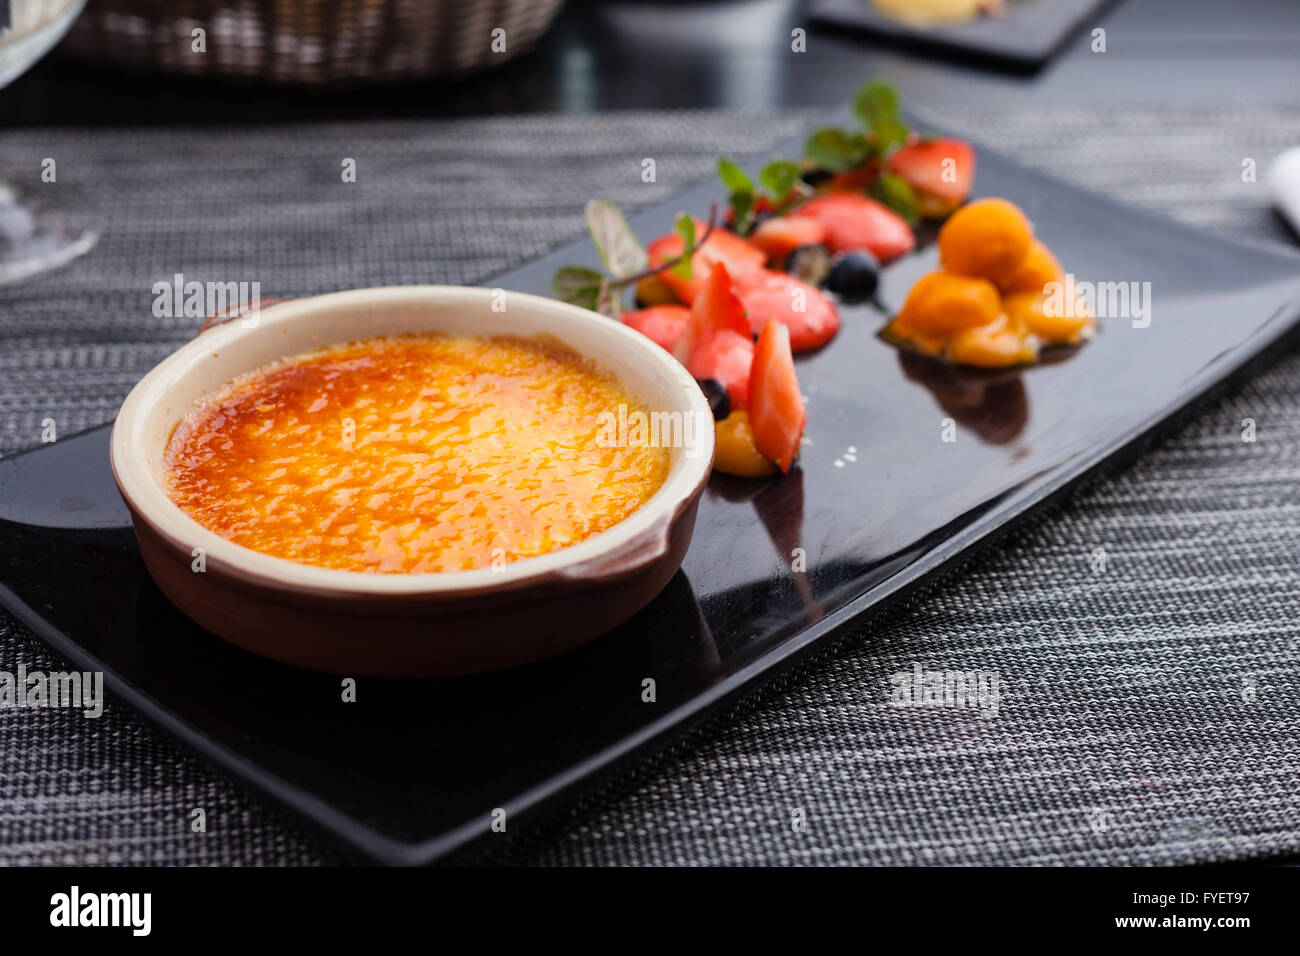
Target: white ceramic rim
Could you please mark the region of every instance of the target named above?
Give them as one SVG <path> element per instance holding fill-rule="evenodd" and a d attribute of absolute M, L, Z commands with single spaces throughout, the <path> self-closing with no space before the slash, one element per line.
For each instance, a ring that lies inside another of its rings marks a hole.
<path fill-rule="evenodd" d="M 206 560 L 276 585 L 334 593 L 386 595 L 416 595 L 488 590 L 523 584 L 610 554 L 662 521 L 666 529 L 680 508 L 706 480 L 713 460 L 713 428 L 700 429 L 703 446 L 692 456 L 680 448 L 670 449 L 670 470 L 662 486 L 638 510 L 612 527 L 577 544 L 546 554 L 513 562 L 505 568 L 447 572 L 383 574 L 324 568 L 303 564 L 252 550 L 222 537 L 195 521 L 168 497 L 142 449 L 147 440 L 143 432 L 149 415 L 193 369 L 253 336 L 266 334 L 295 322 L 309 321 L 325 308 L 354 307 L 370 310 L 425 304 L 491 310 L 497 289 L 445 286 L 398 286 L 345 291 L 267 305 L 255 328 L 244 328 L 237 319 L 203 332 L 155 366 L 130 392 L 119 411 L 111 437 L 110 454 L 114 474 L 125 497 L 155 529 L 188 551 L 202 547 Z M 708 401 L 684 367 L 652 340 L 614 320 L 552 299 L 523 293 L 505 292 L 507 314 L 527 316 L 528 329 L 512 333 L 526 337 L 541 334 L 557 337 L 577 353 L 588 356 L 581 337 L 596 338 L 664 384 L 663 394 L 651 396 L 634 389 L 608 363 L 596 359 L 652 410 L 679 411 L 712 425 Z M 367 329 L 352 338 L 383 334 L 383 330 Z M 263 363 L 257 361 L 242 371 L 249 371 Z"/>

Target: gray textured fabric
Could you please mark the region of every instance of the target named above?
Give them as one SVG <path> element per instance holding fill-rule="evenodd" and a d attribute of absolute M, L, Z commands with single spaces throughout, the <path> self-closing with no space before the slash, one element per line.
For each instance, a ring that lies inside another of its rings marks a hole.
<path fill-rule="evenodd" d="M 1291 355 L 1204 411 L 1173 438 L 977 562 L 945 589 L 741 707 L 653 766 L 552 819 L 509 859 L 529 863 L 1158 863 L 1220 860 L 1299 851 L 1300 609 L 1300 356 Z M 809 113 L 775 114 L 655 113 L 327 126 L 257 131 L 20 132 L 0 135 L 4 164 L 30 167 L 55 156 L 61 180 L 82 185 L 106 213 L 110 226 L 94 254 L 59 273 L 0 293 L 0 452 L 36 444 L 42 418 L 54 417 L 62 434 L 110 419 L 125 392 L 151 365 L 192 334 L 192 320 L 153 317 L 151 284 L 181 271 L 187 278 L 261 281 L 264 296 L 398 282 L 477 282 L 580 234 L 582 201 L 599 194 L 639 208 L 711 173 L 717 154 L 756 155 L 809 122 Z M 337 863 L 340 853 L 112 705 L 98 722 L 60 710 L 0 710 L 0 863 Z M 1047 170 L 1207 227 L 1286 241 L 1260 186 L 1240 183 L 1241 159 L 1266 160 L 1300 138 L 1300 109 L 1038 111 L 934 117 Z M 970 710 L 890 708 L 889 676 L 919 664 L 934 669 L 997 670 L 1005 687 L 998 718 L 986 721 Z M 56 667 L 51 654 L 0 611 L 0 669 Z M 188 832 L 191 807 L 208 807 L 209 833 Z M 358 183 L 341 183 L 342 158 L 357 158 Z M 640 160 L 657 158 L 658 183 L 642 183 Z M 1241 442 L 1240 421 L 1259 422 L 1258 442 Z M 1101 574 L 1089 562 L 1096 546 L 1109 556 Z M 790 826 L 794 807 L 807 814 L 806 833 Z"/>

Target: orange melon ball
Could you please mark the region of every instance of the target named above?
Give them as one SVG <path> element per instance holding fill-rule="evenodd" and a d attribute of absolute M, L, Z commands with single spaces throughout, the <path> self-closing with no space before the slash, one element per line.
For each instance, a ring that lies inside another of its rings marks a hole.
<path fill-rule="evenodd" d="M 930 335 L 944 335 L 988 323 L 998 316 L 1002 310 L 998 291 L 992 283 L 984 279 L 973 278 L 940 271 L 928 274 L 917 281 L 911 290 L 898 317 L 900 326 Z"/>
<path fill-rule="evenodd" d="M 1005 315 L 999 315 L 995 320 L 979 327 L 963 330 L 952 337 L 948 343 L 947 356 L 952 363 L 985 368 L 1001 368 L 1031 363 L 1037 359 L 1038 350 L 1034 341 L 1023 335 Z"/>
<path fill-rule="evenodd" d="M 940 229 L 938 240 L 941 263 L 944 269 L 958 274 L 1003 282 L 1013 276 L 1029 253 L 1032 239 L 1032 226 L 1019 208 L 1004 199 L 989 198 L 975 201 L 955 211 Z"/>
<path fill-rule="evenodd" d="M 1013 274 L 1000 284 L 1001 290 L 1007 294 L 1021 292 L 1043 292 L 1046 285 L 1050 282 L 1063 280 L 1064 272 L 1059 262 L 1046 245 L 1037 239 L 1033 239 L 1027 254 Z"/>
<path fill-rule="evenodd" d="M 1048 297 L 1041 292 L 1022 292 L 1009 295 L 1003 301 L 1004 308 L 1013 321 L 1020 323 L 1031 333 L 1039 337 L 1046 345 L 1075 345 L 1086 339 L 1094 327 L 1094 319 L 1087 313 L 1057 316 L 1048 314 L 1045 306 Z"/>

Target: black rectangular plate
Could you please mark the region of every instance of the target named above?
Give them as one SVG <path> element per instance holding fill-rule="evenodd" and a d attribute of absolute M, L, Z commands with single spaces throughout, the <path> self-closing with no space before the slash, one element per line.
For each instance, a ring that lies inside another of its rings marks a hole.
<path fill-rule="evenodd" d="M 531 812 L 627 757 L 684 729 L 867 611 L 884 608 L 937 569 L 1139 442 L 1173 413 L 1282 341 L 1300 314 L 1300 256 L 1196 232 L 1060 183 L 981 151 L 976 193 L 1007 196 L 1021 205 L 1064 264 L 1081 280 L 1151 282 L 1154 312 L 1148 329 L 1106 320 L 1096 341 L 1059 361 L 1010 375 L 956 374 L 903 356 L 875 334 L 916 277 L 934 266 L 934 249 L 924 249 L 885 269 L 880 295 L 886 312 L 867 306 L 844 308 L 842 333 L 828 347 L 797 362 L 808 403 L 808 440 L 798 467 L 781 479 L 749 481 L 717 475 L 710 481 L 684 568 L 656 600 L 623 628 L 566 657 L 504 674 L 444 682 L 361 681 L 357 704 L 341 704 L 339 680 L 262 661 L 199 631 L 161 596 L 145 572 L 108 468 L 108 427 L 0 461 L 0 601 L 78 667 L 104 671 L 110 691 L 205 756 L 309 819 L 367 858 L 394 863 L 428 863 L 488 833 L 493 809 L 507 810 L 511 839 L 527 832 Z M 584 240 L 490 283 L 543 295 L 558 264 L 595 264 L 595 253 Z M 667 232 L 677 210 L 701 211 L 720 198 L 717 185 L 705 184 L 631 220 L 643 238 Z M 942 419 L 954 419 L 957 441 L 941 442 Z M 656 680 L 657 702 L 642 702 L 644 679 Z M 796 548 L 806 555 L 806 572 L 791 571 Z"/>
<path fill-rule="evenodd" d="M 1097 16 L 1113 0 L 1006 0 L 1006 13 L 997 17 L 981 16 L 966 22 L 927 28 L 909 25 L 879 12 L 869 0 L 815 0 L 809 8 L 814 19 L 826 24 L 877 35 L 897 43 L 987 59 L 1022 69 L 1034 69 L 1042 66 L 1088 18 Z"/>

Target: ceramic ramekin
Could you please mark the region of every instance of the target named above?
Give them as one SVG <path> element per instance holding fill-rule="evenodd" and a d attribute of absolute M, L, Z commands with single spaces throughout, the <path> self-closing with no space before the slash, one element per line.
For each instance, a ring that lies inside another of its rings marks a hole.
<path fill-rule="evenodd" d="M 117 417 L 111 441 L 112 472 L 132 517 L 143 560 L 157 585 L 185 614 L 209 631 L 244 649 L 288 664 L 342 674 L 403 677 L 453 676 L 504 668 L 556 655 L 609 631 L 647 604 L 675 574 L 688 546 L 713 454 L 713 424 L 706 399 L 685 369 L 655 343 L 615 321 L 547 298 L 476 288 L 417 286 L 349 291 L 263 306 L 255 322 L 235 320 L 211 327 L 161 362 L 128 395 Z M 621 523 L 574 546 L 493 569 L 431 574 L 371 574 L 307 566 L 247 549 L 201 526 L 171 501 L 164 490 L 164 450 L 175 426 L 195 402 L 238 375 L 280 358 L 359 338 L 416 332 L 537 337 L 561 343 L 612 373 L 652 411 L 694 417 L 693 442 L 671 447 L 668 478 L 648 502 Z"/>

